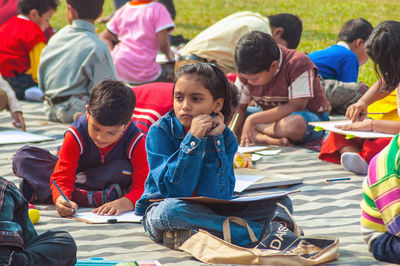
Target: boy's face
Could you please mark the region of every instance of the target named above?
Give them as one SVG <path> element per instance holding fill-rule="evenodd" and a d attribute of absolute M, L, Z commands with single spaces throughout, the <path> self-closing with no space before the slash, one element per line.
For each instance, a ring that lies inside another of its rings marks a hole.
<path fill-rule="evenodd" d="M 88 132 L 90 137 L 98 148 L 104 148 L 116 142 L 120 137 L 123 133 L 127 125 L 105 126 L 99 123 L 88 113 L 87 118 L 88 116 Z"/>
<path fill-rule="evenodd" d="M 73 20 L 77 19 L 78 18 L 78 14 L 77 12 L 71 5 L 67 4 L 66 12 L 67 22 L 70 24 L 72 24 Z"/>
<path fill-rule="evenodd" d="M 48 27 L 49 29 L 50 25 L 49 22 L 51 18 L 55 11 L 54 9 L 49 9 L 47 12 L 43 13 L 40 17 L 38 10 L 34 9 L 32 9 L 28 17 L 32 21 L 40 27 L 42 31 L 45 31 Z"/>
<path fill-rule="evenodd" d="M 369 57 L 367 53 L 364 41 L 361 39 L 356 39 L 356 40 L 349 44 L 350 50 L 354 52 L 356 54 L 359 64 L 360 67 L 368 61 Z"/>
<path fill-rule="evenodd" d="M 279 69 L 279 65 L 278 61 L 273 61 L 269 70 L 264 70 L 260 72 L 254 74 L 250 74 L 238 73 L 238 76 L 243 79 L 246 79 L 250 85 L 254 85 L 254 86 L 267 84 L 271 81 L 278 70 Z"/>

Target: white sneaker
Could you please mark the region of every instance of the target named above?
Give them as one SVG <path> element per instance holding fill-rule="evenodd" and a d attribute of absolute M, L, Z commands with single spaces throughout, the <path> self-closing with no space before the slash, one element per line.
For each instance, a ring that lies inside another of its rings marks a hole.
<path fill-rule="evenodd" d="M 24 98 L 26 101 L 37 102 L 41 102 L 43 101 L 43 97 L 44 95 L 41 89 L 37 87 L 31 87 L 27 89 L 26 89 L 24 94 Z"/>
<path fill-rule="evenodd" d="M 358 153 L 346 152 L 341 155 L 341 165 L 347 170 L 356 174 L 361 175 L 367 175 L 368 171 L 368 164 Z"/>

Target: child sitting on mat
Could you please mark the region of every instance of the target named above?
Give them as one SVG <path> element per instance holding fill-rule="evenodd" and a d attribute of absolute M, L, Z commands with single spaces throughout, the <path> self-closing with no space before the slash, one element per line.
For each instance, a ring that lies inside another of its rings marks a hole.
<path fill-rule="evenodd" d="M 86 108 L 86 114 L 78 118 L 66 132 L 63 143 L 59 152 L 59 157 L 51 177 L 38 174 L 46 186 L 41 190 L 35 185 L 37 180 L 33 177 L 29 180 L 27 171 L 32 172 L 35 165 L 27 166 L 28 160 L 22 160 L 18 153 L 14 157 L 14 171 L 19 172 L 18 176 L 24 177 L 24 182 L 22 188 L 24 195 L 27 199 L 32 199 L 35 193 L 42 198 L 47 198 L 42 194 L 51 195 L 60 216 L 71 216 L 79 206 L 98 207 L 94 211 L 101 215 L 117 215 L 134 209 L 134 205 L 143 192 L 144 184 L 148 171 L 147 159 L 145 149 L 145 137 L 132 121 L 132 116 L 135 106 L 135 96 L 131 89 L 118 81 L 105 80 L 101 82 L 94 88 Z M 69 201 L 64 198 L 52 181 L 56 182 Z M 16 165 L 16 160 L 21 163 Z M 26 171 L 21 173 L 21 168 Z"/>
<path fill-rule="evenodd" d="M 153 241 L 175 249 L 181 245 L 191 234 L 193 229 L 203 229 L 209 231 L 218 236 L 222 236 L 222 225 L 227 216 L 238 216 L 246 219 L 258 238 L 261 236 L 264 223 L 272 216 L 276 205 L 276 201 L 250 203 L 239 210 L 228 210 L 224 207 L 190 202 L 176 198 L 181 197 L 202 196 L 220 199 L 232 199 L 235 182 L 233 167 L 233 159 L 238 147 L 236 138 L 232 132 L 226 125 L 233 112 L 232 107 L 237 105 L 237 94 L 235 86 L 228 81 L 222 70 L 209 63 L 196 63 L 183 66 L 177 73 L 177 79 L 174 85 L 173 94 L 174 98 L 173 109 L 154 124 L 149 130 L 146 146 L 150 171 L 145 184 L 145 191 L 137 203 L 135 211 L 138 215 L 145 215 L 142 221 L 146 232 Z M 232 229 L 233 242 L 239 245 L 247 245 L 251 243 L 246 228 L 233 224 Z M 282 201 L 291 210 L 290 198 L 286 197 Z M 163 201 L 151 204 L 151 199 L 164 199 Z"/>

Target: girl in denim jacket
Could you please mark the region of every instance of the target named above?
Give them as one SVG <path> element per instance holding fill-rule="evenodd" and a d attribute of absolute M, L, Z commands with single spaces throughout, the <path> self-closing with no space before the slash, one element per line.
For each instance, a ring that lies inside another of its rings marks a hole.
<path fill-rule="evenodd" d="M 233 194 L 235 179 L 233 167 L 233 159 L 238 147 L 236 138 L 230 129 L 226 127 L 233 112 L 232 107 L 237 105 L 237 94 L 236 87 L 228 81 L 223 72 L 214 65 L 207 63 L 196 63 L 184 66 L 178 71 L 173 93 L 174 100 L 173 109 L 154 124 L 150 129 L 147 137 L 146 146 L 150 171 L 145 184 L 145 191 L 137 203 L 135 211 L 139 216 L 145 214 L 143 221 L 144 228 L 151 239 L 158 243 L 163 244 L 171 248 L 176 248 L 194 232 L 198 229 L 204 229 L 218 236 L 222 236 L 222 225 L 227 216 L 239 216 L 245 218 L 255 218 L 248 221 L 257 235 L 261 235 L 263 224 L 250 221 L 256 219 L 265 220 L 265 213 L 269 214 L 274 208 L 255 206 L 244 206 L 238 210 L 227 210 L 221 206 L 195 203 L 175 198 L 180 197 L 202 196 L 223 199 L 231 199 Z M 231 229 L 234 243 L 242 245 L 250 244 L 246 228 L 232 224 Z M 162 202 L 150 204 L 150 199 L 164 199 Z M 264 214 L 259 214 L 262 208 Z"/>

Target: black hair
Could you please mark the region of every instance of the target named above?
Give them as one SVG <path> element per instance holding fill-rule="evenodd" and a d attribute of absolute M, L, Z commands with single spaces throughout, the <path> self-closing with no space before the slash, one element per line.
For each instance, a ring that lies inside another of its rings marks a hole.
<path fill-rule="evenodd" d="M 352 19 L 344 23 L 339 32 L 338 37 L 338 41 L 343 41 L 347 43 L 351 43 L 357 39 L 362 39 L 365 43 L 366 41 L 370 35 L 373 29 L 373 27 L 370 22 L 366 20 L 363 18 L 355 18 L 357 19 Z"/>
<path fill-rule="evenodd" d="M 245 74 L 254 74 L 258 73 L 262 71 L 269 71 L 273 61 L 278 60 L 280 56 L 280 52 L 278 46 L 272 36 L 266 33 L 259 31 L 254 31 L 247 33 L 240 38 L 236 46 L 234 54 L 234 60 L 237 72 Z"/>
<path fill-rule="evenodd" d="M 98 18 L 101 15 L 104 2 L 104 0 L 67 0 L 67 4 L 71 5 L 71 7 L 77 11 L 79 20 L 80 19 L 90 19 L 94 20 Z"/>
<path fill-rule="evenodd" d="M 280 27 L 284 29 L 284 31 L 281 37 L 283 39 L 287 42 L 288 46 L 286 47 L 290 49 L 295 49 L 298 47 L 302 33 L 303 28 L 301 19 L 297 16 L 293 14 L 285 13 L 278 13 L 280 14 L 272 15 L 268 16 L 270 27 Z"/>
<path fill-rule="evenodd" d="M 399 64 L 400 58 L 400 22 L 396 21 L 384 21 L 375 27 L 366 43 L 366 49 L 369 56 L 374 63 L 375 71 L 386 83 L 384 90 L 393 91 L 400 83 L 400 68 Z"/>
<path fill-rule="evenodd" d="M 19 14 L 26 15 L 28 15 L 30 11 L 34 9 L 38 10 L 39 15 L 41 16 L 45 13 L 51 9 L 57 10 L 56 9 L 58 5 L 58 0 L 18 0 L 18 10 Z"/>
<path fill-rule="evenodd" d="M 99 124 L 106 126 L 112 126 L 128 124 L 131 121 L 133 112 L 136 104 L 136 98 L 134 93 L 131 88 L 128 87 L 121 82 L 112 80 L 104 80 L 95 86 L 90 97 L 88 107 L 89 113 Z"/>
<path fill-rule="evenodd" d="M 238 105 L 238 91 L 235 85 L 229 81 L 222 70 L 213 64 L 209 63 L 194 63 L 192 64 L 184 65 L 177 71 L 174 87 L 174 92 L 176 83 L 179 79 L 181 77 L 185 75 L 196 75 L 202 86 L 209 90 L 212 95 L 214 100 L 221 98 L 225 99 L 221 112 L 223 114 L 225 123 L 229 122 L 234 112 L 234 110 Z"/>

